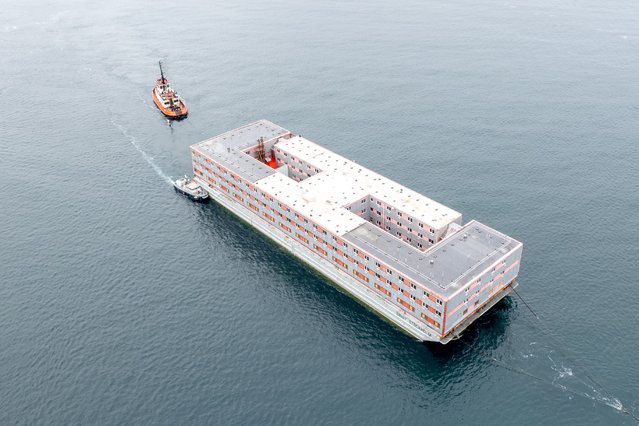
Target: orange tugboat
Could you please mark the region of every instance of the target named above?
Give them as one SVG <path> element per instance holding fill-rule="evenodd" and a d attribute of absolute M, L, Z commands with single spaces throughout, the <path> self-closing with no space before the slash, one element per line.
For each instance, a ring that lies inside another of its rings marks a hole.
<path fill-rule="evenodd" d="M 153 101 L 163 114 L 167 117 L 177 119 L 181 119 L 186 117 L 188 113 L 188 109 L 185 103 L 179 96 L 177 92 L 172 89 L 168 81 L 165 77 L 163 73 L 161 61 L 159 63 L 161 75 L 161 78 L 156 80 L 156 85 L 152 91 Z"/>

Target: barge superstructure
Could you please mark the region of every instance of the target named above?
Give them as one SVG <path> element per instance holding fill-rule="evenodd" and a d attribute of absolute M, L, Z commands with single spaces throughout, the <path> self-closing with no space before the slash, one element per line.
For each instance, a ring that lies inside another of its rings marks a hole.
<path fill-rule="evenodd" d="M 266 120 L 261 120 L 192 145 L 191 150 L 194 179 L 217 201 L 303 261 L 324 274 L 352 296 L 418 340 L 447 343 L 516 287 L 523 244 L 475 220 L 463 224 L 460 213 L 374 172 L 327 149 Z"/>

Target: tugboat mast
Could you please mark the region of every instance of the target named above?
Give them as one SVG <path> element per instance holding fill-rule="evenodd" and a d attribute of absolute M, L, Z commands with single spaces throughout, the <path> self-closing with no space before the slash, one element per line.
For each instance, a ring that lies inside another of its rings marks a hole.
<path fill-rule="evenodd" d="M 165 79 L 163 74 L 162 65 L 161 61 L 159 61 L 159 65 L 161 74 L 161 80 L 162 84 L 165 84 Z"/>

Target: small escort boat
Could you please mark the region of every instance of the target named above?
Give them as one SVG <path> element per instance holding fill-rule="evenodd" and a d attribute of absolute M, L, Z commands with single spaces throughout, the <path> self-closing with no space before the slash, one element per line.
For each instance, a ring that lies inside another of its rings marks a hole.
<path fill-rule="evenodd" d="M 159 61 L 160 70 L 161 74 L 161 78 L 156 80 L 156 85 L 152 91 L 152 97 L 155 104 L 166 117 L 177 119 L 181 119 L 186 117 L 188 113 L 188 108 L 177 92 L 172 89 L 169 82 L 165 77 L 163 73 L 161 61 Z"/>
<path fill-rule="evenodd" d="M 175 190 L 187 196 L 194 201 L 201 202 L 205 202 L 209 199 L 209 195 L 199 184 L 186 176 L 183 178 L 177 179 L 174 183 Z"/>

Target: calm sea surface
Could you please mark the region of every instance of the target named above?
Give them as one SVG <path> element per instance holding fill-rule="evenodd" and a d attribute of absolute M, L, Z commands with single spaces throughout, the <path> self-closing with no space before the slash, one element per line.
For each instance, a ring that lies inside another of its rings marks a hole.
<path fill-rule="evenodd" d="M 469 1 L 276 1 L 272 2 L 118 1 L 60 1 L 4 2 L 0 23 L 0 93 L 3 103 L 0 126 L 0 424 L 239 424 L 637 424 L 631 415 L 639 416 L 639 147 L 639 4 L 635 1 Z M 444 346 L 418 344 L 344 294 L 216 204 L 196 205 L 175 194 L 167 180 L 190 171 L 188 146 L 203 139 L 264 117 L 377 171 L 524 242 L 519 292 L 541 321 L 516 296 L 503 301 L 468 330 L 460 341 Z M 169 126 L 150 101 L 159 59 L 164 59 L 169 77 L 192 109 L 187 120 Z"/>

